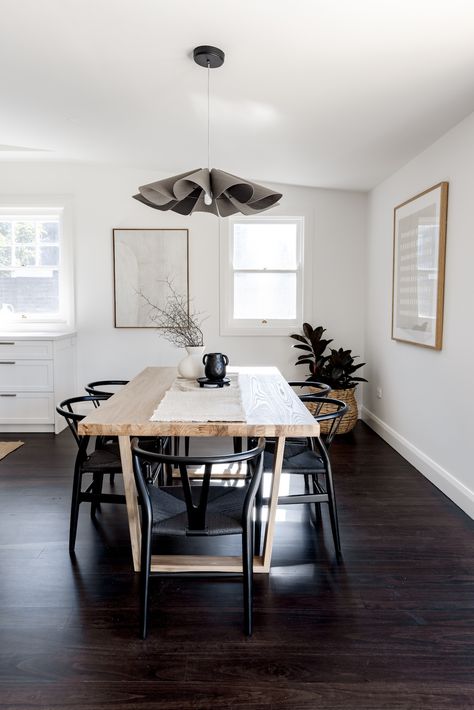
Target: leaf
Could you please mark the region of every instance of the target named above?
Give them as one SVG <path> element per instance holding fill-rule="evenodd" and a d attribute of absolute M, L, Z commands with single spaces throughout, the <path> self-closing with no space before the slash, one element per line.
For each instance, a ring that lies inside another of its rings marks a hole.
<path fill-rule="evenodd" d="M 300 342 L 308 344 L 307 343 L 307 338 L 304 337 L 304 336 L 297 334 L 291 334 L 290 337 Z"/>
<path fill-rule="evenodd" d="M 311 325 L 308 323 L 303 323 L 303 331 L 307 338 L 311 339 L 313 333 L 313 329 Z"/>
<path fill-rule="evenodd" d="M 304 364 L 309 364 L 313 365 L 314 363 L 314 359 L 313 361 L 310 357 L 306 357 L 306 355 L 300 355 L 296 362 L 295 361 L 295 365 L 299 365 L 302 362 L 306 363 Z"/>
<path fill-rule="evenodd" d="M 310 346 L 302 344 L 296 344 L 291 347 L 298 349 L 301 349 L 311 353 L 312 352 L 312 348 Z"/>
<path fill-rule="evenodd" d="M 328 344 L 332 341 L 321 340 L 316 343 L 312 342 L 313 351 L 318 355 L 322 355 L 326 349 Z"/>

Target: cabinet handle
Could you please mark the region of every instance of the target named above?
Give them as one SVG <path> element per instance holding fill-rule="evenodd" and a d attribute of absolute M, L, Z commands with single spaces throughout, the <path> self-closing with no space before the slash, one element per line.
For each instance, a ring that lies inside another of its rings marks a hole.
<path fill-rule="evenodd" d="M 11 341 L 12 342 L 2 341 L 4 342 L 0 342 L 0 345 L 15 345 L 15 342 Z"/>
<path fill-rule="evenodd" d="M 14 365 L 17 363 L 14 361 L 0 361 L 0 365 Z"/>
<path fill-rule="evenodd" d="M 16 397 L 17 395 L 13 393 L 11 394 L 0 394 L 0 397 Z"/>

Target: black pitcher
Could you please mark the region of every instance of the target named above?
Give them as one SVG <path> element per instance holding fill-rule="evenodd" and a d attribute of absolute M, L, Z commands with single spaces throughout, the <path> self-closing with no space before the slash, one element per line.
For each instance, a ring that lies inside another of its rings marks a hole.
<path fill-rule="evenodd" d="M 203 363 L 205 366 L 205 376 L 210 380 L 222 380 L 226 374 L 226 366 L 230 363 L 227 355 L 220 353 L 206 353 L 203 357 Z"/>

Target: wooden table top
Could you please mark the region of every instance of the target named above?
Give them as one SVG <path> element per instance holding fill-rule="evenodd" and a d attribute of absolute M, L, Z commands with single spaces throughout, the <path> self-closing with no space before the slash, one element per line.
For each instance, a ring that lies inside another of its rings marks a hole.
<path fill-rule="evenodd" d="M 276 367 L 239 367 L 229 368 L 229 372 L 238 372 L 243 404 L 246 415 L 246 422 L 150 422 L 150 418 L 177 375 L 176 369 L 169 367 L 149 367 L 144 370 L 111 398 L 92 411 L 79 424 L 79 434 L 86 435 L 154 436 L 166 435 L 179 436 L 265 436 L 275 437 L 294 436 L 319 437 L 319 425 L 280 373 Z"/>

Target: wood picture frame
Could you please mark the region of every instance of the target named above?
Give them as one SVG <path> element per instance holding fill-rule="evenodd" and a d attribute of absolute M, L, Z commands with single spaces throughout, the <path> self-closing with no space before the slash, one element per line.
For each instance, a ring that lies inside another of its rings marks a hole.
<path fill-rule="evenodd" d="M 184 228 L 113 228 L 114 300 L 114 328 L 157 328 L 150 316 L 151 307 L 147 300 L 156 305 L 163 306 L 170 294 L 167 282 L 171 280 L 174 289 L 179 295 L 184 295 L 189 304 L 189 230 Z"/>
<path fill-rule="evenodd" d="M 392 339 L 438 350 L 442 348 L 446 247 L 448 182 L 441 182 L 428 189 L 394 208 L 393 249 L 392 326 Z"/>

